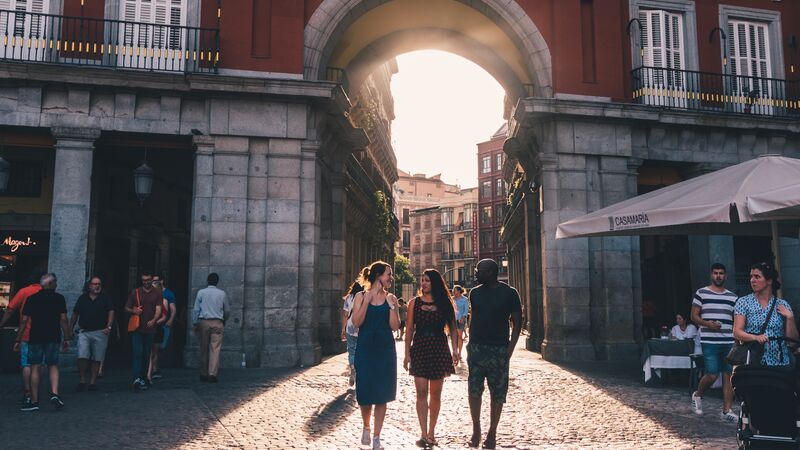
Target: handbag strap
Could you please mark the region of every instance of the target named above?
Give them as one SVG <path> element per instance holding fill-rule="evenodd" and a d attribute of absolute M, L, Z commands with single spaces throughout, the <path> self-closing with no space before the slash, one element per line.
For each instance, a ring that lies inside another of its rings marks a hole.
<path fill-rule="evenodd" d="M 777 299 L 773 297 L 771 299 L 773 301 L 765 321 L 761 328 L 759 335 L 764 334 L 771 318 L 771 316 L 775 308 L 776 302 L 777 304 Z"/>
<path fill-rule="evenodd" d="M 136 297 L 136 306 L 139 307 L 141 306 L 139 296 L 139 289 L 137 288 L 135 289 Z M 762 333 L 763 335 L 763 332 Z"/>

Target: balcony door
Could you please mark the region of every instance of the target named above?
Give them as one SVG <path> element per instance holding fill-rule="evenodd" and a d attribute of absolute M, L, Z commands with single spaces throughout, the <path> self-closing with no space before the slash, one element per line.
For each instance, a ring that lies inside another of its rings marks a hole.
<path fill-rule="evenodd" d="M 734 107 L 739 112 L 756 112 L 762 114 L 772 114 L 772 108 L 770 100 L 775 98 L 774 87 L 771 82 L 772 74 L 769 41 L 768 24 L 757 22 L 737 20 L 730 20 L 728 24 L 728 52 L 731 70 L 730 92 L 734 97 Z"/>
<path fill-rule="evenodd" d="M 117 66 L 157 70 L 184 71 L 194 49 L 188 48 L 189 38 L 186 27 L 186 0 L 122 0 L 119 18 L 123 21 L 119 27 L 119 41 L 122 47 L 118 56 Z"/>
<path fill-rule="evenodd" d="M 34 61 L 43 60 L 45 53 L 44 42 L 47 21 L 41 14 L 49 12 L 49 0 L 0 0 L 0 17 L 0 59 L 30 60 Z"/>
<path fill-rule="evenodd" d="M 686 94 L 686 79 L 685 72 L 683 15 L 661 10 L 640 10 L 639 19 L 643 28 L 643 51 L 642 62 L 645 67 L 641 72 L 643 86 L 650 91 L 645 98 L 647 104 L 665 106 L 686 107 L 688 101 Z"/>

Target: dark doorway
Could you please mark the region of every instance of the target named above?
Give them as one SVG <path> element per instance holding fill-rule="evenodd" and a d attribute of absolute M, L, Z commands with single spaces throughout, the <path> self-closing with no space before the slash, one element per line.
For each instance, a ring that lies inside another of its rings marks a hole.
<path fill-rule="evenodd" d="M 644 338 L 657 337 L 660 328 L 664 326 L 671 328 L 675 323 L 675 313 L 680 313 L 687 318 L 691 307 L 692 295 L 689 266 L 689 249 L 687 235 L 680 236 L 644 236 L 640 238 L 640 245 L 641 265 Z"/>
<path fill-rule="evenodd" d="M 138 285 L 139 275 L 144 269 L 162 274 L 166 280 L 167 287 L 175 293 L 177 313 L 172 332 L 173 339 L 166 350 L 161 352 L 161 367 L 176 367 L 182 364 L 182 352 L 185 341 L 188 297 L 190 222 L 193 176 L 193 155 L 189 141 L 180 140 L 156 141 L 116 134 L 110 135 L 104 134 L 95 151 L 93 173 L 92 220 L 94 251 L 91 255 L 93 272 L 105 277 L 104 290 L 112 295 L 121 339 L 110 344 L 107 360 L 109 366 L 126 367 L 130 366 L 130 347 L 126 327 L 128 315 L 124 313 L 124 305 L 130 292 Z M 135 195 L 133 171 L 144 162 L 148 164 L 153 170 L 152 192 L 142 201 Z"/>
<path fill-rule="evenodd" d="M 736 294 L 740 296 L 746 295 L 752 292 L 750 285 L 750 267 L 757 263 L 766 262 L 774 264 L 774 259 L 771 248 L 771 238 L 767 237 L 754 237 L 736 236 L 734 240 L 735 274 L 735 286 Z"/>

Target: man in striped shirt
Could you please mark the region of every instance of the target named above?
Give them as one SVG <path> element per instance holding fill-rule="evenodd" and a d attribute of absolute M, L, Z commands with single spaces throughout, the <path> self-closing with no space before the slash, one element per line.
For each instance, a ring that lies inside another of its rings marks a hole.
<path fill-rule="evenodd" d="M 700 340 L 704 359 L 705 373 L 698 385 L 698 389 L 692 395 L 692 403 L 696 414 L 702 414 L 702 399 L 704 391 L 716 381 L 719 373 L 723 373 L 723 410 L 721 414 L 721 419 L 729 422 L 736 422 L 738 418 L 731 409 L 733 398 L 733 392 L 730 380 L 732 367 L 725 359 L 733 344 L 733 311 L 737 298 L 736 294 L 728 290 L 724 286 L 726 278 L 726 267 L 718 262 L 711 266 L 711 284 L 696 291 L 692 304 L 691 315 L 692 321 L 700 327 Z"/>

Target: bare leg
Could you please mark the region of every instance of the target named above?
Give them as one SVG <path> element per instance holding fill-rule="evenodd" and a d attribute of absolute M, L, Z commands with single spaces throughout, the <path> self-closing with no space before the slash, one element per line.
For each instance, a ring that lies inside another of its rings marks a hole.
<path fill-rule="evenodd" d="M 96 382 L 99 371 L 101 364 L 101 362 L 92 361 L 91 366 L 90 384 L 94 385 Z"/>
<path fill-rule="evenodd" d="M 31 366 L 23 366 L 22 369 L 22 374 L 23 388 L 26 395 L 31 395 Z"/>
<path fill-rule="evenodd" d="M 731 373 L 723 373 L 723 413 L 731 410 L 734 395 L 731 383 Z"/>
<path fill-rule="evenodd" d="M 437 423 L 441 405 L 441 396 L 444 379 L 440 379 L 438 380 L 430 380 L 430 385 L 429 414 L 428 439 L 428 443 L 436 442 L 435 437 L 435 430 Z"/>
<path fill-rule="evenodd" d="M 149 365 L 147 379 L 152 379 L 152 374 L 159 370 L 158 365 L 158 353 L 160 348 L 160 344 L 153 344 L 151 349 Z"/>
<path fill-rule="evenodd" d="M 500 418 L 503 406 L 503 404 L 492 401 L 491 403 L 490 418 L 490 427 L 487 433 L 487 436 L 484 442 L 484 448 L 490 449 L 494 449 L 496 445 L 496 433 Z"/>
<path fill-rule="evenodd" d="M 697 393 L 698 396 L 701 397 L 703 396 L 705 390 L 709 387 L 715 382 L 717 378 L 717 374 L 705 374 L 700 380 L 698 384 Z"/>
<path fill-rule="evenodd" d="M 83 358 L 77 360 L 77 362 L 79 373 L 79 383 L 84 384 L 85 384 L 86 381 L 85 376 L 86 371 L 87 373 L 88 360 L 86 359 L 81 359 Z"/>
<path fill-rule="evenodd" d="M 469 443 L 471 447 L 476 447 L 480 444 L 481 430 L 480 418 L 481 404 L 481 396 L 468 396 L 469 406 L 473 427 L 473 432 Z"/>
<path fill-rule="evenodd" d="M 51 392 L 56 395 L 59 395 L 59 367 L 56 365 L 48 365 Z"/>
<path fill-rule="evenodd" d="M 384 420 L 387 409 L 387 404 L 383 404 L 375 405 L 375 411 L 374 416 L 375 418 L 374 423 L 375 427 L 373 433 L 373 437 L 380 437 L 380 433 L 381 433 Z"/>
<path fill-rule="evenodd" d="M 40 364 L 35 364 L 31 366 L 31 374 L 30 378 L 31 388 L 31 399 L 33 403 L 37 403 L 38 401 L 40 373 Z"/>
<path fill-rule="evenodd" d="M 372 405 L 361 405 L 360 407 L 362 418 L 363 424 L 363 428 L 367 428 L 367 430 L 370 426 L 370 422 L 372 411 Z"/>
<path fill-rule="evenodd" d="M 416 391 L 416 410 L 420 427 L 422 439 L 426 439 L 428 435 L 427 427 L 428 405 L 428 386 L 429 380 L 422 377 L 415 377 L 414 379 Z"/>

